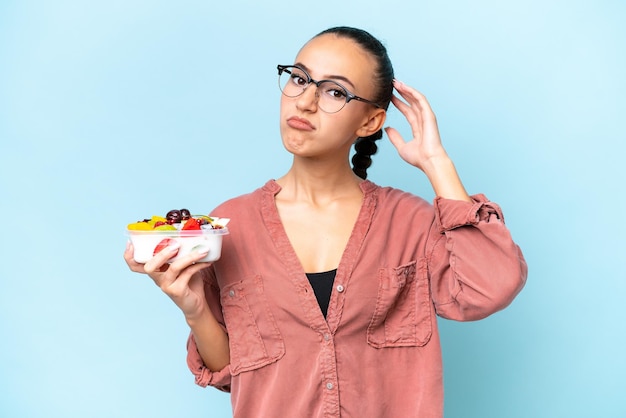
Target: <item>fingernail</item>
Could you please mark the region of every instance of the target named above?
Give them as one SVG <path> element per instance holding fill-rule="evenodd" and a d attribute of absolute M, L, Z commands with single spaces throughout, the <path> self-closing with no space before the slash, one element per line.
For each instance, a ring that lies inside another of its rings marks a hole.
<path fill-rule="evenodd" d="M 180 244 L 177 242 L 176 242 L 169 245 L 168 245 L 167 249 L 169 252 L 173 252 L 179 249 L 180 248 Z"/>

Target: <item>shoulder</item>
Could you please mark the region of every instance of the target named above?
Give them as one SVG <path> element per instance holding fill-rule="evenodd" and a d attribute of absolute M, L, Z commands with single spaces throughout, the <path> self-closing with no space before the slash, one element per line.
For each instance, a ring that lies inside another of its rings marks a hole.
<path fill-rule="evenodd" d="M 372 236 L 383 237 L 387 243 L 394 242 L 394 248 L 400 248 L 395 245 L 405 246 L 405 249 L 415 248 L 416 243 L 427 237 L 436 219 L 434 206 L 421 197 L 409 192 L 392 187 L 383 187 L 374 185 L 371 190 L 371 198 L 366 198 L 371 204 L 372 215 L 371 220 Z"/>
<path fill-rule="evenodd" d="M 366 180 L 362 187 L 366 195 L 371 194 L 377 202 L 377 206 L 384 209 L 386 208 L 391 209 L 400 207 L 401 208 L 407 208 L 431 211 L 433 210 L 433 205 L 421 197 L 409 192 L 389 186 L 380 186 L 370 181 Z"/>

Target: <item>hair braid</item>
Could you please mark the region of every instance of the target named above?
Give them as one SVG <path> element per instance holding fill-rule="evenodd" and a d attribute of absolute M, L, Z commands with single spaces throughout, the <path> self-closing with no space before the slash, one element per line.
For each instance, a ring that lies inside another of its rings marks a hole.
<path fill-rule="evenodd" d="M 367 168 L 371 167 L 372 161 L 371 156 L 375 154 L 378 149 L 376 141 L 382 138 L 382 130 L 378 130 L 375 134 L 365 137 L 358 138 L 354 146 L 356 151 L 351 160 L 353 165 L 352 169 L 355 174 L 363 179 L 367 179 Z"/>

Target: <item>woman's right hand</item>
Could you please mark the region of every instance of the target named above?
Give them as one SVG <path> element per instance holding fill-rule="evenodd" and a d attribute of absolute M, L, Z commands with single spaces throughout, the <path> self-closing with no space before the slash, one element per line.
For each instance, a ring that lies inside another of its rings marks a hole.
<path fill-rule="evenodd" d="M 193 252 L 169 264 L 166 262 L 173 257 L 179 249 L 178 244 L 165 248 L 144 264 L 138 263 L 133 259 L 133 247 L 129 241 L 123 256 L 131 271 L 147 274 L 164 293 L 168 295 L 183 312 L 187 320 L 192 320 L 206 313 L 207 305 L 202 277 L 200 271 L 210 266 L 212 263 L 198 263 L 196 262 L 206 256 L 207 252 Z"/>

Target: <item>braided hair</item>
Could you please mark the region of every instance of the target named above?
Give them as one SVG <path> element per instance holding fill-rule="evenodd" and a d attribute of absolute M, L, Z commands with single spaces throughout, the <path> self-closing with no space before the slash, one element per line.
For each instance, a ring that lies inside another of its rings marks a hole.
<path fill-rule="evenodd" d="M 383 109 L 387 110 L 393 93 L 393 84 L 394 74 L 392 65 L 385 47 L 381 42 L 365 30 L 344 26 L 340 26 L 327 29 L 316 35 L 333 34 L 340 37 L 351 39 L 359 45 L 375 59 L 377 64 L 373 74 L 376 91 L 372 101 L 380 105 Z M 355 143 L 355 153 L 352 158 L 353 170 L 355 174 L 363 179 L 367 179 L 367 170 L 372 164 L 371 156 L 375 154 L 378 148 L 375 141 L 381 139 L 383 134 L 382 129 L 369 136 L 365 137 L 359 137 Z"/>

